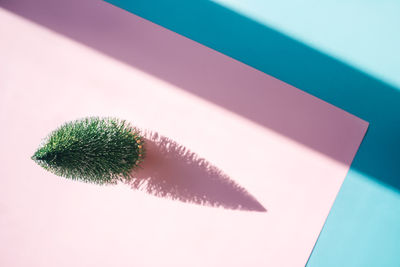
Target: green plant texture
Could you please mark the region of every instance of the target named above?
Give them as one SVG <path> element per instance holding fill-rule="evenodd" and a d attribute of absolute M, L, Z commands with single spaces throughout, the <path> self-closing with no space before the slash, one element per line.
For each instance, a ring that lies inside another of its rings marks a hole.
<path fill-rule="evenodd" d="M 126 121 L 113 118 L 109 118 L 89 117 L 66 123 L 48 135 L 39 148 L 32 157 L 33 160 L 45 169 L 57 175 L 76 180 L 98 184 L 113 184 L 119 181 L 125 181 L 130 179 L 132 171 L 142 162 L 145 154 L 143 138 L 137 129 L 129 125 Z"/>

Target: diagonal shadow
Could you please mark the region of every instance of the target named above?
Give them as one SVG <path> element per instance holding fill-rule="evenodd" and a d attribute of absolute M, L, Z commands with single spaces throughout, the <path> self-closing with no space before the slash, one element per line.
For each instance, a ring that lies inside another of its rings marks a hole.
<path fill-rule="evenodd" d="M 263 25 L 209 1 L 203 0 L 139 1 L 127 1 L 109 0 L 128 10 L 234 58 L 299 88 L 370 122 L 370 128 L 353 162 L 352 167 L 395 188 L 400 189 L 399 139 L 400 133 L 400 120 L 397 115 L 400 111 L 400 93 L 397 89 Z M 144 23 L 140 19 L 98 0 L 1 0 L 0 6 L 129 64 L 174 84 L 181 88 L 237 113 L 336 159 L 337 157 L 305 134 L 296 136 L 296 129 L 285 128 L 278 122 L 262 112 L 265 103 L 262 92 L 254 92 L 250 90 L 232 91 L 228 88 L 214 88 L 207 77 L 193 77 L 196 71 L 207 71 L 207 66 L 200 64 L 192 64 L 194 59 L 190 52 L 174 48 L 169 32 L 157 34 L 161 39 L 154 38 L 151 31 L 139 31 L 134 25 Z"/>
<path fill-rule="evenodd" d="M 140 168 L 132 172 L 132 178 L 128 183 L 134 189 L 138 189 L 157 196 L 194 204 L 239 210 L 265 212 L 267 211 L 259 202 L 242 187 L 237 184 L 219 169 L 204 159 L 199 157 L 194 153 L 170 139 L 153 132 L 148 132 L 144 134 L 145 138 L 146 157 Z"/>

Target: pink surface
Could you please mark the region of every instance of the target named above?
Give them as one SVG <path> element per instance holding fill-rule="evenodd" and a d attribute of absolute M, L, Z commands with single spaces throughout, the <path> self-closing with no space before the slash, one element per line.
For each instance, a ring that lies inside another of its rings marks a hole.
<path fill-rule="evenodd" d="M 368 123 L 258 71 L 137 17 L 126 13 L 104 3 L 96 3 L 107 12 L 115 12 L 128 21 L 135 38 L 127 37 L 131 50 L 131 59 L 128 65 L 0 9 L 0 59 L 0 121 L 1 125 L 0 182 L 0 266 L 304 266 L 352 160 L 367 128 Z M 175 147 L 183 147 L 197 155 L 186 164 L 185 157 L 171 149 L 164 153 L 159 144 L 154 146 L 149 162 L 162 163 L 147 169 L 143 176 L 164 179 L 166 185 L 151 192 L 159 197 L 121 185 L 104 187 L 76 182 L 54 176 L 37 166 L 30 158 L 44 136 L 63 122 L 90 115 L 113 116 L 126 119 L 142 129 L 150 129 L 172 139 Z M 202 158 L 224 174 L 208 177 L 210 172 L 200 166 L 198 158 Z M 233 187 L 247 194 L 237 195 L 229 187 L 206 181 L 229 181 L 234 181 Z M 239 202 L 246 206 L 252 198 L 265 209 L 237 208 Z M 211 103 L 190 93 L 204 92 L 212 95 Z M 149 68 L 134 67 L 136 61 Z M 186 189 L 193 193 L 182 196 Z M 171 194 L 162 197 L 163 190 Z M 168 45 L 161 49 L 162 41 Z M 222 198 L 224 194 L 232 197 Z"/>

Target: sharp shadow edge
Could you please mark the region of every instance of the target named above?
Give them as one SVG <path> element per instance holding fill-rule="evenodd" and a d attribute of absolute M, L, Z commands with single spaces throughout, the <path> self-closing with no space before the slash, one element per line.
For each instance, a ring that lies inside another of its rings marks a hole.
<path fill-rule="evenodd" d="M 276 31 L 268 27 L 236 13 L 210 1 L 200 0 L 185 1 L 181 0 L 162 1 L 152 0 L 158 5 L 150 5 L 144 1 L 124 2 L 131 4 L 125 9 L 223 53 L 290 84 L 362 118 L 370 123 L 370 127 L 351 167 L 394 188 L 400 189 L 400 165 L 396 159 L 400 158 L 400 150 L 394 147 L 400 147 L 400 117 L 395 115 L 400 113 L 400 94 L 398 89 Z M 267 127 L 271 126 L 259 113 L 247 106 L 243 106 L 244 101 L 223 97 L 211 90 L 191 86 L 191 80 L 185 75 L 176 75 L 182 71 L 182 62 L 171 65 L 171 61 L 164 58 L 154 62 L 137 58 L 138 54 L 132 51 L 132 43 L 127 34 L 139 34 L 130 23 L 130 15 L 118 12 L 116 8 L 105 7 L 103 1 L 91 0 L 73 0 L 67 1 L 45 0 L 1 0 L 0 6 L 6 9 L 67 36 L 124 62 L 172 83 L 192 93 L 204 98 Z M 283 132 L 288 136 L 323 153 L 320 149 L 288 132 Z M 166 53 L 162 44 L 153 43 L 155 52 Z M 140 42 L 141 38 L 146 38 L 146 32 L 136 38 Z M 145 55 L 158 59 L 160 55 Z M 169 14 L 167 20 L 165 14 Z"/>
<path fill-rule="evenodd" d="M 155 132 L 145 132 L 145 140 L 146 156 L 139 169 L 134 170 L 131 174 L 132 178 L 127 183 L 134 189 L 146 192 L 155 196 L 195 204 L 214 207 L 221 207 L 227 209 L 250 211 L 266 212 L 267 210 L 251 195 L 242 187 L 229 178 L 227 175 L 207 161 L 176 142 Z"/>

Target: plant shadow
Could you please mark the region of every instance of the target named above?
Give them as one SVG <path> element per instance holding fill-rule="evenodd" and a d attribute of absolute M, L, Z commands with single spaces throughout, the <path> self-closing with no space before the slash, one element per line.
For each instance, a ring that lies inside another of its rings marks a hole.
<path fill-rule="evenodd" d="M 266 212 L 267 210 L 245 189 L 230 179 L 227 175 L 207 161 L 176 142 L 155 132 L 146 132 L 145 139 L 146 156 L 139 169 L 132 171 L 132 179 L 127 182 L 134 190 L 140 190 L 155 196 L 195 204 L 236 210 L 249 211 Z"/>

